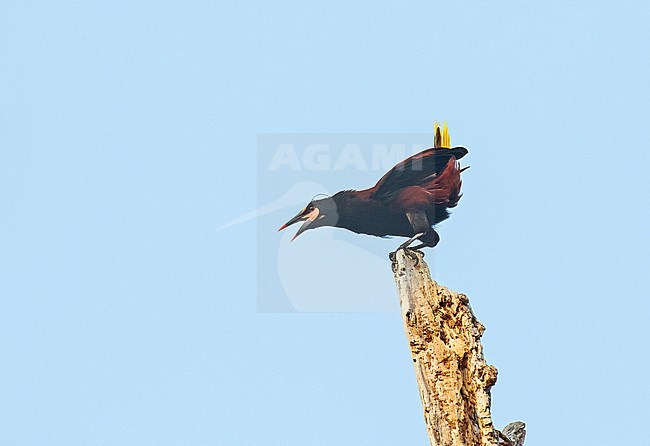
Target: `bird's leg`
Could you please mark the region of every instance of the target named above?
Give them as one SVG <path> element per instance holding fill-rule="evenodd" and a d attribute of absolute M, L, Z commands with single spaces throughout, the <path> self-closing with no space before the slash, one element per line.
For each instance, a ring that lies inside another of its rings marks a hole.
<path fill-rule="evenodd" d="M 407 249 L 411 243 L 412 243 L 417 239 L 425 234 L 425 232 L 421 232 L 423 233 L 418 233 L 399 246 L 397 250 L 402 249 Z"/>
<path fill-rule="evenodd" d="M 425 212 L 419 209 L 417 210 L 410 210 L 406 212 L 406 216 L 414 231 L 415 235 L 397 248 L 399 249 L 404 249 L 408 248 L 410 244 L 417 239 L 425 235 L 431 230 L 431 226 L 429 222 Z M 425 244 L 426 244 L 426 241 L 422 240 Z"/>
<path fill-rule="evenodd" d="M 408 248 L 414 250 L 418 250 L 425 247 L 434 247 L 439 243 L 440 238 L 436 231 L 432 228 L 423 235 L 419 239 L 422 243 L 416 246 Z"/>

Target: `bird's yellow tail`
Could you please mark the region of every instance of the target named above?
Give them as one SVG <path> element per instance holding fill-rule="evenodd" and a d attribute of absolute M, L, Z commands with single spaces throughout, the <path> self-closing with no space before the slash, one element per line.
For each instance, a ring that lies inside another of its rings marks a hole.
<path fill-rule="evenodd" d="M 449 129 L 447 123 L 443 121 L 442 131 L 440 125 L 437 121 L 434 124 L 434 148 L 450 148 L 451 146 L 450 140 Z"/>

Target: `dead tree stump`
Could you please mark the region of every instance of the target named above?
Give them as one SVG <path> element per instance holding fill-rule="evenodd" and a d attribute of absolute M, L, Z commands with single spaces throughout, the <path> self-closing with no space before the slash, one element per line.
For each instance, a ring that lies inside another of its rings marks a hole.
<path fill-rule="evenodd" d="M 427 432 L 432 446 L 522 446 L 525 436 L 525 425 L 521 422 L 515 422 L 508 425 L 503 433 L 494 428 L 490 410 L 491 400 L 490 389 L 497 381 L 497 369 L 486 363 L 480 339 L 485 328 L 476 318 L 465 295 L 451 291 L 432 280 L 422 252 L 401 249 L 391 255 L 392 267 L 398 291 L 402 317 L 411 352 L 424 411 Z"/>

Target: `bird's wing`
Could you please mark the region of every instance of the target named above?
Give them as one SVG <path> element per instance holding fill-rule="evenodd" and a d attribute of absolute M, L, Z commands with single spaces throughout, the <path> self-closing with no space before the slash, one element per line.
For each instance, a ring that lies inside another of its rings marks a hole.
<path fill-rule="evenodd" d="M 406 159 L 395 166 L 382 177 L 373 188 L 372 198 L 378 200 L 385 199 L 393 195 L 399 190 L 405 187 L 418 185 L 431 180 L 435 176 L 440 174 L 445 168 L 451 158 L 460 159 L 468 153 L 467 149 L 463 147 L 455 147 L 453 148 L 432 148 L 425 150 Z"/>

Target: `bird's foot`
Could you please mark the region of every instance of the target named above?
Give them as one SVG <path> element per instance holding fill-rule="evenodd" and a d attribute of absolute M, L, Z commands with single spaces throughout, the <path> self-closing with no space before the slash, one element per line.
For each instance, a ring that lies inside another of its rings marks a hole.
<path fill-rule="evenodd" d="M 406 248 L 399 247 L 396 251 L 392 252 L 389 253 L 389 258 L 391 262 L 395 262 L 396 258 L 396 254 L 401 248 L 407 256 L 415 260 L 415 266 L 419 266 L 419 257 L 417 253 L 420 252 L 419 249 L 415 249 L 410 247 L 404 247 Z"/>
<path fill-rule="evenodd" d="M 413 258 L 411 259 L 415 260 L 415 265 L 413 266 L 419 266 L 419 262 L 420 258 L 417 253 L 418 251 L 417 251 L 412 248 L 405 248 L 404 251 L 407 256 Z"/>

